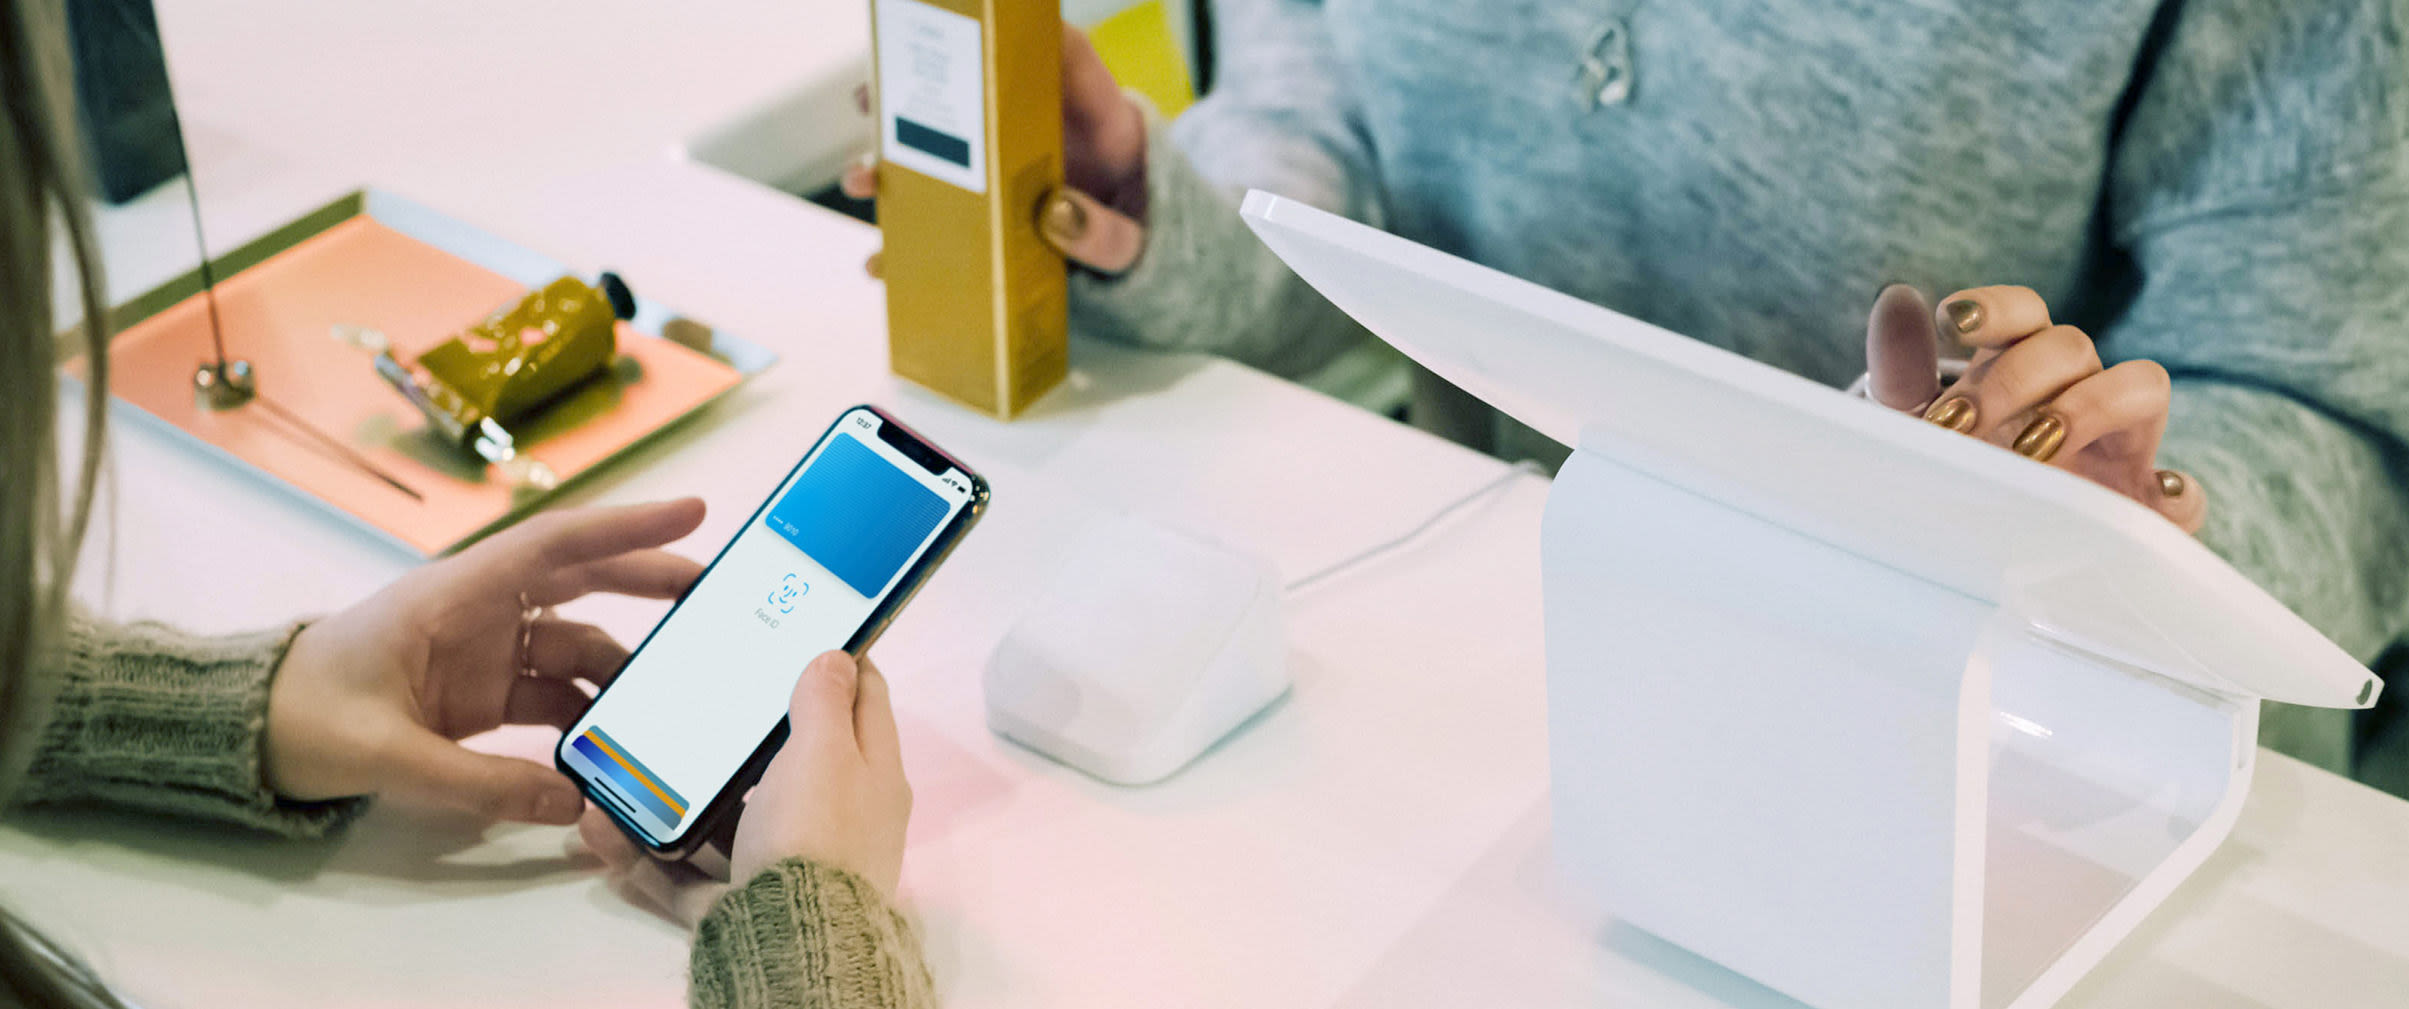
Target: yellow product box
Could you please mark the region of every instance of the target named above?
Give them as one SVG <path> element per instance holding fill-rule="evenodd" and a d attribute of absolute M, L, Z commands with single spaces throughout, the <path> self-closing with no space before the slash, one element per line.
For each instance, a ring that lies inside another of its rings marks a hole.
<path fill-rule="evenodd" d="M 891 365 L 896 374 L 1001 419 L 1014 417 L 1067 374 L 1067 294 L 1064 262 L 1035 230 L 1041 201 L 1062 179 L 1060 13 L 1053 0 L 872 0 L 879 147 L 878 216 L 883 235 Z"/>

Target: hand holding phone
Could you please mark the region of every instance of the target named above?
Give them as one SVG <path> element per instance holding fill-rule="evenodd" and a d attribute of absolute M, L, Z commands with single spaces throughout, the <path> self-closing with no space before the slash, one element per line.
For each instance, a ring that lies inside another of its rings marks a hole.
<path fill-rule="evenodd" d="M 730 852 L 731 880 L 741 882 L 783 858 L 801 857 L 854 872 L 891 897 L 899 878 L 911 800 L 886 679 L 872 663 L 835 650 L 814 660 L 798 680 L 789 704 L 790 736 L 753 791 Z"/>
<path fill-rule="evenodd" d="M 703 501 L 689 499 L 633 506 L 563 510 L 537 516 L 448 558 L 417 568 L 353 607 L 311 622 L 293 639 L 271 681 L 262 742 L 262 776 L 281 798 L 313 802 L 366 793 L 506 820 L 559 824 L 573 822 L 584 804 L 577 788 L 542 763 L 468 750 L 456 741 L 505 724 L 572 725 L 589 701 L 580 683 L 602 684 L 625 661 L 627 651 L 599 627 L 563 618 L 524 619 L 524 606 L 553 606 L 596 591 L 671 600 L 691 586 L 702 566 L 659 548 L 689 534 L 704 518 Z"/>
<path fill-rule="evenodd" d="M 809 712 L 818 728 L 831 727 L 838 683 L 855 679 L 825 668 L 839 660 L 821 660 L 819 680 L 804 669 L 833 648 L 858 656 L 866 650 L 983 512 L 989 493 L 982 479 L 875 408 L 864 406 L 844 413 L 771 494 L 563 737 L 554 757 L 558 766 L 635 841 L 660 854 L 687 855 L 720 827 L 790 734 L 789 709 Z M 842 705 L 853 720 L 844 743 L 867 762 L 875 745 L 893 753 L 892 715 L 886 713 L 884 681 L 871 674 L 878 726 L 862 727 L 867 707 Z M 816 748 L 838 746 L 833 731 L 821 731 L 799 744 Z"/>
<path fill-rule="evenodd" d="M 731 885 L 744 883 L 777 862 L 796 857 L 856 874 L 891 899 L 898 884 L 912 797 L 905 775 L 886 680 L 874 664 L 834 650 L 816 659 L 798 680 L 789 703 L 790 736 L 752 792 L 734 832 L 732 855 L 725 875 L 647 855 L 597 806 L 578 823 L 583 844 L 603 861 L 611 887 L 624 898 L 687 928 L 696 926 Z"/>

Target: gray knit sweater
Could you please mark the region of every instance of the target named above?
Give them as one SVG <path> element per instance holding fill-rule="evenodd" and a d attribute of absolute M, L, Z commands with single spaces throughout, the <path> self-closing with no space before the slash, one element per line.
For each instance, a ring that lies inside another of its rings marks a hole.
<path fill-rule="evenodd" d="M 19 696 L 29 702 L 0 734 L 0 805 L 104 804 L 235 824 L 289 837 L 321 836 L 358 813 L 366 799 L 304 804 L 281 799 L 265 784 L 260 756 L 271 677 L 298 627 L 223 637 L 192 636 L 155 624 L 112 626 L 78 618 L 71 623 L 56 661 L 38 670 Z M 773 866 L 720 899 L 700 926 L 691 958 L 691 1003 L 710 1009 L 901 1009 L 934 1005 L 933 986 L 911 926 L 870 885 L 851 873 L 796 858 Z"/>
<path fill-rule="evenodd" d="M 2367 661 L 2409 628 L 2409 113 L 2402 0 L 1495 0 L 1217 0 L 1219 79 L 1213 94 L 1150 142 L 1148 248 L 1128 275 L 1076 281 L 1075 323 L 1086 332 L 1142 345 L 1218 352 L 1291 375 L 1334 356 L 1362 334 L 1260 246 L 1234 212 L 1245 187 L 1286 194 L 1835 386 L 1861 372 L 1865 312 L 1881 284 L 1904 281 L 1934 294 L 1984 284 L 2027 284 L 2096 337 L 2105 360 L 2156 359 L 2176 377 L 2163 463 L 2193 472 L 2211 495 L 2205 541 L 2357 657 Z M 2335 770 L 2349 766 L 2349 714 L 2270 706 L 2263 741 Z"/>

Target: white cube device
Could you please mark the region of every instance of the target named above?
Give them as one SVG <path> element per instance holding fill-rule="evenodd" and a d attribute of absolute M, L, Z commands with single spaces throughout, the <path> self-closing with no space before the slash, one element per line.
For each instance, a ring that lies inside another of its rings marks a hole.
<path fill-rule="evenodd" d="M 1169 777 L 1283 694 L 1289 686 L 1278 574 L 1262 559 L 1193 535 L 1125 516 L 1099 519 L 1083 531 L 1041 597 L 1009 632 L 991 656 L 984 683 L 989 728 L 999 734 L 1109 783 L 1144 785 Z"/>

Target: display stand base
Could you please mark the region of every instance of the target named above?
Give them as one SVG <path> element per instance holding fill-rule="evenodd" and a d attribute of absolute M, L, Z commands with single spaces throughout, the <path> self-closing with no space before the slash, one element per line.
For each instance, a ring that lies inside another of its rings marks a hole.
<path fill-rule="evenodd" d="M 2053 1004 L 2217 847 L 2239 813 L 2254 763 L 2257 704 L 2107 661 L 2042 638 L 2017 613 L 1864 559 L 1584 450 L 1558 475 L 1543 530 L 1554 838 L 1558 863 L 1580 897 L 1614 915 L 1821 1009 L 2026 1009 Z"/>

